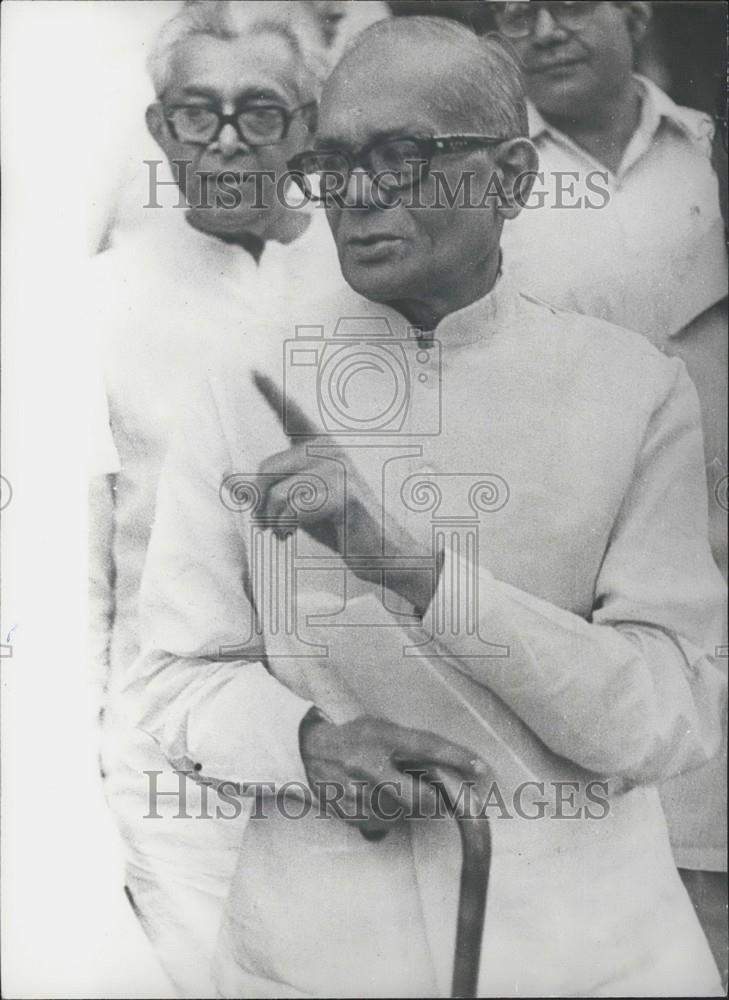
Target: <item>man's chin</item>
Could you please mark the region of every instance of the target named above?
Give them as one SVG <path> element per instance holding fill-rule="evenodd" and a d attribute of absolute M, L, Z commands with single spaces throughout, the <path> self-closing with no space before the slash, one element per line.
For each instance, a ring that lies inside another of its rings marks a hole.
<path fill-rule="evenodd" d="M 340 261 L 343 276 L 352 289 L 367 298 L 377 302 L 386 302 L 406 297 L 412 284 L 410 276 L 403 273 L 401 269 L 394 266 L 394 262 L 390 259 L 364 262 L 346 257 Z"/>
<path fill-rule="evenodd" d="M 376 302 L 388 302 L 401 297 L 403 284 L 389 270 L 385 265 L 358 266 L 353 267 L 343 266 L 342 271 L 344 278 L 352 289 L 366 298 Z"/>
<path fill-rule="evenodd" d="M 532 89 L 533 100 L 540 113 L 562 119 L 579 115 L 583 108 L 593 108 L 592 95 L 581 79 L 575 75 L 565 77 L 558 81 L 541 81 L 537 84 L 533 84 Z"/>
<path fill-rule="evenodd" d="M 260 235 L 265 230 L 267 213 L 262 209 L 251 208 L 247 210 L 242 207 L 234 209 L 217 208 L 203 209 L 197 209 L 193 208 L 188 211 L 188 220 L 196 229 L 215 235 L 231 237 L 245 233 Z"/>

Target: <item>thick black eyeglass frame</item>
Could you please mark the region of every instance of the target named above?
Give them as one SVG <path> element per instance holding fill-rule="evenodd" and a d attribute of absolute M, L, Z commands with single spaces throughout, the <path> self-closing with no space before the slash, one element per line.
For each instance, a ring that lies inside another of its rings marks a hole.
<path fill-rule="evenodd" d="M 231 114 L 226 114 L 216 108 L 207 105 L 187 104 L 178 104 L 163 106 L 163 112 L 171 133 L 174 139 L 187 145 L 193 145 L 205 147 L 217 141 L 225 125 L 229 124 L 233 126 L 240 141 L 250 148 L 260 148 L 279 144 L 285 140 L 293 120 L 298 113 L 309 110 L 314 110 L 317 106 L 315 101 L 311 101 L 290 110 L 278 104 L 256 104 L 242 107 L 237 109 Z M 281 112 L 283 120 L 283 125 L 280 137 L 274 141 L 262 143 L 251 142 L 245 137 L 237 118 L 245 112 L 255 110 L 270 110 L 275 109 Z M 202 140 L 180 139 L 171 114 L 177 109 L 199 108 L 217 116 L 218 124 L 216 130 L 209 139 Z"/>
<path fill-rule="evenodd" d="M 348 169 L 346 176 L 342 178 L 340 192 L 346 188 L 352 173 L 358 167 L 363 168 L 372 179 L 378 175 L 370 159 L 371 152 L 378 146 L 400 141 L 408 141 L 417 146 L 419 159 L 415 157 L 404 162 L 420 162 L 424 164 L 423 169 L 410 183 L 401 185 L 390 183 L 383 185 L 389 189 L 397 190 L 412 189 L 429 175 L 431 158 L 438 153 L 448 153 L 483 148 L 510 141 L 509 137 L 468 134 L 426 137 L 420 137 L 404 134 L 374 139 L 355 152 L 339 149 L 305 151 L 293 157 L 288 161 L 287 166 L 292 173 L 304 175 L 312 172 L 305 169 L 308 160 L 323 156 L 339 156 L 346 162 Z M 314 200 L 322 200 L 311 192 L 306 193 Z M 336 173 L 336 171 L 318 171 L 322 173 Z M 381 172 L 390 174 L 389 169 Z"/>

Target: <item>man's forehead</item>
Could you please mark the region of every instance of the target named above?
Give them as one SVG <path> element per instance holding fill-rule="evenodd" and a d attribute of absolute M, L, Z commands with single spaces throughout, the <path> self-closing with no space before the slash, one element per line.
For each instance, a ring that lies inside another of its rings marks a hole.
<path fill-rule="evenodd" d="M 192 93 L 196 91 L 233 98 L 239 92 L 259 91 L 288 99 L 296 96 L 298 85 L 298 71 L 297 58 L 286 38 L 274 31 L 263 31 L 230 39 L 222 39 L 207 35 L 195 35 L 182 42 L 173 53 L 168 91 Z"/>
<path fill-rule="evenodd" d="M 380 58 L 368 67 L 360 58 L 351 67 L 341 66 L 341 72 L 335 72 L 325 86 L 322 97 L 318 134 L 321 139 L 337 138 L 351 142 L 365 142 L 372 135 L 396 131 L 432 133 L 447 129 L 451 123 L 443 97 L 443 82 L 446 73 L 453 74 L 453 68 L 444 64 L 441 54 L 427 50 L 427 46 L 420 45 L 414 54 L 411 50 L 401 59 Z"/>

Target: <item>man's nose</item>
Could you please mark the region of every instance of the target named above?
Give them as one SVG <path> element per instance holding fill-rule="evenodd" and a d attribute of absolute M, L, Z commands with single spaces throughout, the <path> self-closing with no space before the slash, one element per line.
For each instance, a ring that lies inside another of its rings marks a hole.
<path fill-rule="evenodd" d="M 555 18 L 547 6 L 539 6 L 536 12 L 532 30 L 532 40 L 535 44 L 540 45 L 562 41 L 567 37 L 567 33 L 561 24 Z"/>
<path fill-rule="evenodd" d="M 344 205 L 348 208 L 371 208 L 375 206 L 376 202 L 373 196 L 373 180 L 365 169 L 358 167 L 351 171 L 344 193 Z"/>
<path fill-rule="evenodd" d="M 221 130 L 214 145 L 217 146 L 224 158 L 230 158 L 241 152 L 248 152 L 248 148 L 241 140 L 235 128 L 230 123 L 226 123 Z"/>

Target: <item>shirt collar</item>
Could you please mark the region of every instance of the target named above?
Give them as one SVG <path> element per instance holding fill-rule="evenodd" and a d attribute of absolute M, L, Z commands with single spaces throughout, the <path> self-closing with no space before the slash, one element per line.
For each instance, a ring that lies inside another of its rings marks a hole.
<path fill-rule="evenodd" d="M 641 117 L 637 131 L 645 134 L 648 139 L 652 140 L 662 123 L 666 122 L 679 130 L 691 141 L 702 141 L 706 139 L 701 124 L 709 118 L 697 115 L 695 110 L 677 105 L 668 95 L 651 80 L 639 74 L 634 74 L 634 79 L 638 82 L 641 92 Z M 530 138 L 536 139 L 543 135 L 547 135 L 553 139 L 570 141 L 562 132 L 547 122 L 538 110 L 531 102 L 527 102 L 527 109 Z"/>
<path fill-rule="evenodd" d="M 691 141 L 700 141 L 706 138 L 701 124 L 709 121 L 708 116 L 697 114 L 696 110 L 678 105 L 660 88 L 651 79 L 635 73 L 634 78 L 640 85 L 642 93 L 642 103 L 641 126 L 650 127 L 652 137 L 664 121 L 670 124 L 686 135 Z"/>

